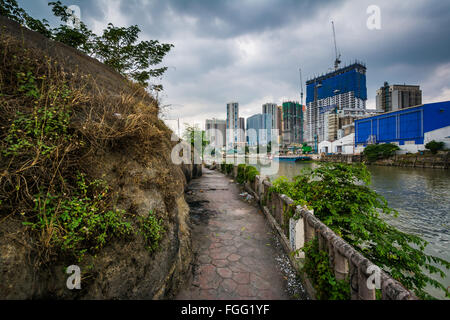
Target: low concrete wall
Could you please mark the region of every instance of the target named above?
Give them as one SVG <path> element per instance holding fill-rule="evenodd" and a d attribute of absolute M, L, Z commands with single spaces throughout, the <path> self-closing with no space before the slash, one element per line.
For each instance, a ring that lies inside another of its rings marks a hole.
<path fill-rule="evenodd" d="M 298 270 L 303 264 L 305 256 L 301 250 L 305 244 L 315 238 L 319 239 L 319 245 L 322 250 L 328 251 L 331 265 L 338 280 L 350 279 L 351 295 L 352 300 L 376 300 L 375 289 L 369 289 L 367 285 L 368 280 L 375 270 L 380 270 L 380 287 L 383 300 L 417 300 L 416 296 L 379 268 L 336 234 L 322 222 L 314 216 L 314 212 L 304 207 L 294 205 L 294 201 L 285 195 L 269 191 L 273 184 L 257 175 L 254 182 L 245 184 L 246 190 L 255 196 L 273 229 L 277 231 L 280 240 L 284 249 L 290 258 L 292 265 Z M 315 291 L 307 275 L 301 274 L 306 289 L 311 297 L 315 298 Z M 237 171 L 237 165 L 231 176 L 236 179 Z M 210 168 L 220 170 L 220 165 L 211 165 Z"/>

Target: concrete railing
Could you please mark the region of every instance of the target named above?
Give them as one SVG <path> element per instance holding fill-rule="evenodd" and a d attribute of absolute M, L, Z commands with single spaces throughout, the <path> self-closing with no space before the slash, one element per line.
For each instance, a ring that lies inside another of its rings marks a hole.
<path fill-rule="evenodd" d="M 318 239 L 320 249 L 328 252 L 331 265 L 337 280 L 348 279 L 351 290 L 351 300 L 376 300 L 375 285 L 368 287 L 369 279 L 375 278 L 378 271 L 379 286 L 383 300 L 415 300 L 417 297 L 360 253 L 323 223 L 315 216 L 313 211 L 301 206 L 295 206 L 294 201 L 288 196 L 271 191 L 272 183 L 256 175 L 255 182 L 246 182 L 245 187 L 248 192 L 252 193 L 259 203 L 262 209 L 273 228 L 277 231 L 284 249 L 290 258 L 292 263 L 297 269 L 303 265 L 305 255 L 301 250 L 305 244 L 314 239 Z M 314 290 L 307 276 L 303 274 L 305 287 L 310 295 L 314 297 Z M 233 167 L 232 178 L 237 178 L 237 166 Z M 220 170 L 220 164 L 210 168 Z"/>

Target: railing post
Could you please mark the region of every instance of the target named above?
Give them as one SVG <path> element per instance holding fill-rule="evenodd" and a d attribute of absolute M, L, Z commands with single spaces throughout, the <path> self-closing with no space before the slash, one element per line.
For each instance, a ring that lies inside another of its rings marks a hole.
<path fill-rule="evenodd" d="M 375 289 L 369 289 L 367 283 L 368 277 L 365 272 L 365 271 L 361 269 L 364 268 L 361 264 L 359 267 L 358 278 L 358 283 L 359 281 L 358 288 L 358 295 L 360 300 L 375 300 L 376 296 Z"/>
<path fill-rule="evenodd" d="M 313 240 L 315 236 L 315 230 L 313 226 L 311 226 L 307 218 L 307 215 L 304 215 L 303 219 L 304 221 L 304 226 L 305 232 L 304 230 L 305 238 L 305 243 L 307 243 Z"/>
<path fill-rule="evenodd" d="M 351 294 L 351 300 L 359 300 L 359 271 L 357 266 L 351 261 L 349 261 L 350 284 Z"/>
<path fill-rule="evenodd" d="M 349 272 L 349 265 L 348 261 L 345 256 L 342 255 L 336 247 L 334 247 L 334 266 L 335 276 L 337 280 L 344 280 L 348 278 Z"/>

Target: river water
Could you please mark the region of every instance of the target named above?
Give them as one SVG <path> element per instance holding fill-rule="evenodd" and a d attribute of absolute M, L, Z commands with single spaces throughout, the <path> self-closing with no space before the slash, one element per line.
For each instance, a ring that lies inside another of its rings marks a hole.
<path fill-rule="evenodd" d="M 409 168 L 378 166 L 367 166 L 372 175 L 372 188 L 387 199 L 390 207 L 396 209 L 399 213 L 397 218 L 389 216 L 385 218 L 388 222 L 405 232 L 418 235 L 429 242 L 425 252 L 450 261 L 450 170 L 415 168 Z M 308 167 L 316 167 L 317 163 L 297 163 L 280 161 L 278 173 L 269 176 L 272 180 L 280 176 L 285 176 L 289 178 L 299 175 L 301 170 Z M 446 286 L 450 286 L 450 270 L 444 270 L 447 275 L 446 279 L 441 279 L 434 277 Z M 441 299 L 445 296 L 431 286 L 427 291 L 434 296 Z"/>

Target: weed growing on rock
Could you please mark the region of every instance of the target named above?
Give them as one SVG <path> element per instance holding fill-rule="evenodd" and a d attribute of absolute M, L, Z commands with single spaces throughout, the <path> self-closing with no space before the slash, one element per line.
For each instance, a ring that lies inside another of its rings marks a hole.
<path fill-rule="evenodd" d="M 165 232 L 162 219 L 158 219 L 155 215 L 153 211 L 150 211 L 146 217 L 138 217 L 139 223 L 139 233 L 145 238 L 146 247 L 150 252 L 154 252 L 159 248 L 159 244 L 163 234 Z"/>

